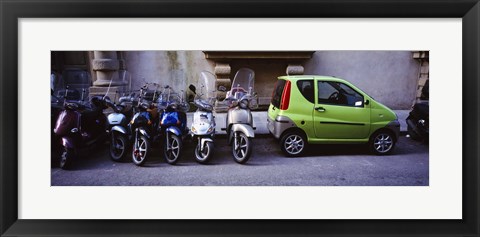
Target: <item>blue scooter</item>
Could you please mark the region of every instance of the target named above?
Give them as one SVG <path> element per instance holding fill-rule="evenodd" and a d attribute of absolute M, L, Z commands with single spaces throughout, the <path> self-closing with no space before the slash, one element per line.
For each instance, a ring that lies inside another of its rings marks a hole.
<path fill-rule="evenodd" d="M 158 130 L 159 110 L 156 103 L 153 103 L 157 97 L 157 89 L 154 90 L 152 97 L 148 96 L 148 86 L 152 85 L 158 87 L 158 84 L 154 83 L 148 83 L 142 88 L 136 109 L 136 112 L 133 116 L 130 122 L 129 127 L 133 135 L 132 162 L 138 166 L 142 166 L 146 161 L 151 151 L 150 143 L 156 141 L 159 136 Z"/>
<path fill-rule="evenodd" d="M 172 165 L 176 163 L 181 155 L 183 139 L 188 133 L 186 125 L 186 113 L 190 107 L 177 92 L 176 94 L 170 86 L 166 86 L 164 89 L 157 102 L 159 108 L 164 110 L 163 111 L 160 116 L 160 122 L 159 126 L 160 132 L 163 136 L 163 155 L 166 162 Z"/>

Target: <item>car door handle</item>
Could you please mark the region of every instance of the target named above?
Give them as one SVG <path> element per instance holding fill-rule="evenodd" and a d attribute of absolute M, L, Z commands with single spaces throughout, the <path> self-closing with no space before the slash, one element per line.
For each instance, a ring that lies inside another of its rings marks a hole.
<path fill-rule="evenodd" d="M 325 108 L 321 107 L 316 107 L 315 110 L 319 112 L 324 112 L 327 110 Z"/>

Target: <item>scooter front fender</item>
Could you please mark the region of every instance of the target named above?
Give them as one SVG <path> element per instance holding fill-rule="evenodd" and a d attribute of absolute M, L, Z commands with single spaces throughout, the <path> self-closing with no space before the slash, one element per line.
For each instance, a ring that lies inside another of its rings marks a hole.
<path fill-rule="evenodd" d="M 137 128 L 137 130 L 140 134 L 144 136 L 148 139 L 151 139 L 150 135 L 148 133 L 145 129 L 141 128 Z"/>
<path fill-rule="evenodd" d="M 202 151 L 204 147 L 206 142 L 212 142 L 213 144 L 213 140 L 210 138 L 205 137 L 200 139 L 200 145 L 202 146 L 200 146 L 202 149 Z"/>
<path fill-rule="evenodd" d="M 62 137 L 62 144 L 65 148 L 69 149 L 73 149 L 77 147 L 78 143 L 76 138 L 70 137 Z"/>
<path fill-rule="evenodd" d="M 165 130 L 167 134 L 169 132 L 174 134 L 180 137 L 181 137 L 182 134 L 179 128 L 174 126 L 170 126 L 172 127 L 165 128 L 167 129 Z"/>
<path fill-rule="evenodd" d="M 110 126 L 114 126 L 116 125 L 123 124 L 121 125 L 127 124 L 127 119 L 125 115 L 121 113 L 112 113 L 107 116 L 108 123 Z"/>
<path fill-rule="evenodd" d="M 125 128 L 121 126 L 114 126 L 111 128 L 111 132 L 115 132 L 113 131 L 117 132 L 127 135 L 128 133 L 126 129 L 127 128 Z"/>
<path fill-rule="evenodd" d="M 250 125 L 246 124 L 233 124 L 230 131 L 229 142 L 230 144 L 233 138 L 233 134 L 236 132 L 240 132 L 244 133 L 247 137 L 254 138 L 254 131 L 252 127 Z"/>

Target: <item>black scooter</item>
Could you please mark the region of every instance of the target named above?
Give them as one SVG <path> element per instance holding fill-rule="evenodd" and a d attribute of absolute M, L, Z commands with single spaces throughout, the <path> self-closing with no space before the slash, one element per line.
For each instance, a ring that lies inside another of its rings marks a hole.
<path fill-rule="evenodd" d="M 412 110 L 406 120 L 407 124 L 408 133 L 412 139 L 419 141 L 423 141 L 428 143 L 429 137 L 429 102 L 419 102 L 414 105 Z"/>
<path fill-rule="evenodd" d="M 414 105 L 406 120 L 408 132 L 411 138 L 418 141 L 422 141 L 428 143 L 429 141 L 429 101 L 428 103 L 429 96 L 429 92 L 428 79 L 426 83 L 422 89 L 422 93 L 419 101 L 416 103 Z"/>

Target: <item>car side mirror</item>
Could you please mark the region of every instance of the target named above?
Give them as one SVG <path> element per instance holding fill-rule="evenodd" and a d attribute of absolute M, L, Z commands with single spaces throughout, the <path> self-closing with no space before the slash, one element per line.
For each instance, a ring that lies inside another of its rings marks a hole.
<path fill-rule="evenodd" d="M 369 100 L 367 99 L 364 103 L 365 105 L 369 105 Z"/>

